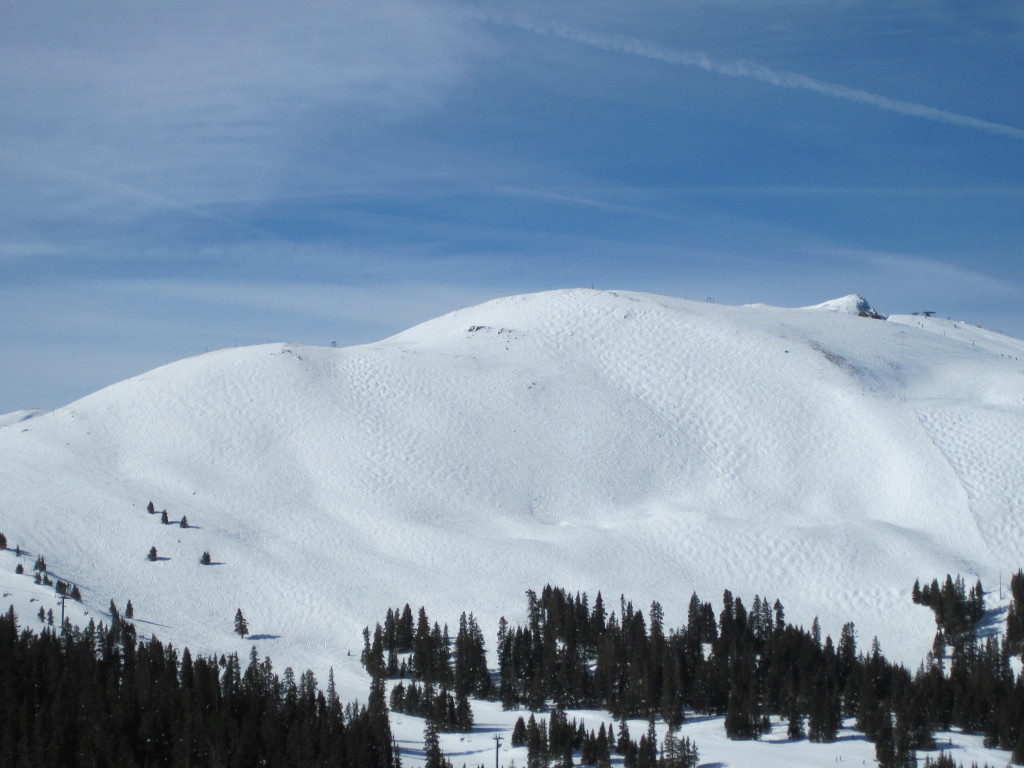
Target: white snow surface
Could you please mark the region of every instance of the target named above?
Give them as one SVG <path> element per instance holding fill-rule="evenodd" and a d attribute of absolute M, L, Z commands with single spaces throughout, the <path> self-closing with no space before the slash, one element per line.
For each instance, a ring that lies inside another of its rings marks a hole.
<path fill-rule="evenodd" d="M 0 414 L 0 427 L 3 427 L 24 422 L 46 412 L 39 410 L 20 410 L 5 414 Z"/>
<path fill-rule="evenodd" d="M 866 315 L 880 319 L 886 318 L 876 311 L 867 300 L 858 294 L 851 294 L 839 299 L 832 300 L 806 308 L 814 310 L 825 310 L 857 315 Z"/>
<path fill-rule="evenodd" d="M 875 746 L 853 729 L 853 720 L 847 720 L 836 742 L 826 744 L 787 740 L 787 721 L 771 717 L 772 730 L 758 741 L 731 741 L 725 736 L 723 718 L 689 714 L 677 736 L 688 736 L 698 747 L 701 768 L 821 768 L 828 765 L 875 766 Z M 502 712 L 500 704 L 473 702 L 477 729 L 471 734 L 440 734 L 441 748 L 455 766 L 494 765 L 495 751 L 494 732 L 504 733 L 498 756 L 502 767 L 527 766 L 527 747 L 511 747 L 510 734 L 518 717 L 528 718 L 530 713 L 519 711 Z M 1001 768 L 1009 765 L 1010 752 L 983 747 L 983 736 L 951 732 L 935 733 L 936 750 L 918 752 L 919 764 L 944 752 L 960 764 Z M 393 713 L 391 720 L 404 764 L 422 764 L 423 720 Z M 570 721 L 582 721 L 588 731 L 619 724 L 605 712 L 571 710 L 566 713 Z M 646 720 L 629 720 L 630 737 L 637 741 L 647 730 Z M 663 723 L 655 727 L 658 744 L 663 742 L 667 729 Z M 621 758 L 613 755 L 613 765 L 621 765 Z M 537 715 L 539 720 L 547 719 L 545 715 Z"/>
<path fill-rule="evenodd" d="M 909 603 L 912 582 L 956 573 L 984 580 L 990 605 L 998 603 L 997 584 L 1024 563 L 1024 342 L 954 321 L 895 314 L 884 321 L 857 317 L 855 296 L 811 308 L 731 307 L 635 293 L 567 290 L 505 298 L 451 313 L 375 344 L 339 349 L 277 344 L 223 350 L 172 363 L 33 418 L 0 417 L 0 532 L 25 551 L 26 572 L 40 552 L 56 576 L 79 584 L 85 599 L 71 619 L 104 618 L 109 601 L 133 602 L 140 631 L 198 652 L 238 651 L 244 659 L 252 643 L 280 669 L 336 670 L 342 694 L 364 697 L 366 683 L 358 664 L 362 628 L 407 602 L 455 630 L 461 610 L 475 612 L 492 650 L 499 617 L 525 621 L 525 590 L 551 584 L 602 596 L 615 608 L 621 593 L 642 609 L 660 600 L 669 627 L 682 625 L 691 592 L 717 605 L 726 587 L 750 605 L 755 595 L 782 600 L 788 620 L 809 626 L 815 616 L 834 638 L 845 621 L 854 621 L 863 647 L 877 634 L 885 654 L 914 668 L 930 648 L 934 625 L 930 612 Z M 14 554 L 0 555 L 0 585 L 28 626 L 39 595 L 29 576 L 14 576 Z M 242 608 L 254 636 L 242 641 L 232 632 L 235 609 Z M 184 514 L 193 528 L 165 525 L 145 511 L 150 500 L 176 523 Z M 216 565 L 198 564 L 207 549 Z M 145 559 L 154 545 L 161 560 Z"/>

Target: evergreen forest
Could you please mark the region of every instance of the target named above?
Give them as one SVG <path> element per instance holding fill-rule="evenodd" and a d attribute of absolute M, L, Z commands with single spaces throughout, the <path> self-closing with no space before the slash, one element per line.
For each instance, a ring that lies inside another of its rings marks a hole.
<path fill-rule="evenodd" d="M 90 623 L 83 631 L 66 623 L 60 632 L 46 627 L 40 635 L 20 628 L 13 607 L 0 617 L 0 765 L 11 768 L 128 768 L 250 768 L 254 766 L 300 766 L 342 768 L 398 768 L 385 702 L 371 699 L 368 706 L 342 705 L 335 691 L 332 672 L 326 691 L 319 689 L 312 671 L 296 677 L 290 667 L 280 676 L 274 672 L 269 659 L 259 660 L 254 649 L 244 670 L 237 656 L 193 657 L 155 639 L 139 640 L 133 624 L 115 615 L 110 625 Z"/>
<path fill-rule="evenodd" d="M 438 747 L 437 733 L 473 730 L 472 699 L 498 700 L 506 710 L 524 710 L 511 736 L 512 746 L 527 746 L 529 767 L 589 765 L 608 768 L 616 758 L 627 768 L 694 768 L 699 762 L 699 747 L 678 732 L 689 715 L 720 716 L 730 739 L 758 739 L 770 730 L 770 716 L 781 718 L 792 741 L 835 742 L 845 721 L 872 742 L 881 768 L 908 768 L 917 764 L 916 750 L 935 750 L 935 733 L 956 728 L 983 735 L 986 746 L 1008 750 L 1014 763 L 1024 765 L 1024 676 L 1014 673 L 1013 658 L 1024 655 L 1024 573 L 1010 579 L 1011 600 L 1004 627 L 988 623 L 981 582 L 968 588 L 960 576 L 913 587 L 911 601 L 935 612 L 936 631 L 931 651 L 914 671 L 886 660 L 876 639 L 861 649 L 853 623 L 844 624 L 837 641 L 822 632 L 816 619 L 809 630 L 788 622 L 781 602 L 755 596 L 749 608 L 727 589 L 718 608 L 692 595 L 684 627 L 666 627 L 662 606 L 654 601 L 645 614 L 623 596 L 614 605 L 554 586 L 527 592 L 522 625 L 499 621 L 494 657 L 498 668 L 488 668 L 484 634 L 472 613 L 461 614 L 455 638 L 421 609 L 389 609 L 383 622 L 365 630 L 361 660 L 372 679 L 367 705 L 341 704 L 331 675 L 323 691 L 311 671 L 278 673 L 253 650 L 244 668 L 237 655 L 199 656 L 137 635 L 134 624 L 111 606 L 111 624 L 45 626 L 40 634 L 20 628 L 13 607 L 0 617 L 0 765 L 16 767 L 82 766 L 199 767 L 285 766 L 398 768 L 402 761 L 391 733 L 389 710 L 425 718 L 424 756 L 432 768 L 450 765 Z M 590 728 L 566 713 L 574 709 L 596 709 L 609 713 L 609 721 Z M 647 720 L 648 728 L 634 739 L 627 720 Z M 660 744 L 654 732 L 658 719 L 669 726 Z M 944 755 L 936 765 L 954 765 Z"/>
<path fill-rule="evenodd" d="M 518 725 L 512 742 L 530 746 L 531 765 L 609 765 L 612 752 L 623 756 L 625 768 L 696 765 L 696 746 L 675 737 L 688 712 L 721 716 L 729 739 L 757 739 L 768 731 L 772 714 L 785 719 L 789 738 L 834 742 L 847 718 L 874 744 L 881 768 L 915 766 L 917 749 L 936 749 L 934 733 L 955 728 L 984 735 L 986 746 L 1010 750 L 1014 764 L 1024 764 L 1024 677 L 1014 674 L 1010 659 L 1024 650 L 1024 572 L 1011 578 L 1012 597 L 1005 635 L 977 631 L 986 613 L 981 582 L 968 589 L 960 576 L 913 587 L 912 601 L 933 609 L 937 627 L 932 649 L 915 671 L 886 660 L 876 639 L 865 649 L 858 647 L 855 625 L 845 623 L 837 640 L 823 635 L 816 619 L 809 630 L 787 623 L 781 602 L 755 596 L 750 608 L 726 589 L 720 610 L 692 595 L 685 627 L 666 628 L 662 606 L 654 601 L 646 615 L 623 597 L 611 611 L 599 592 L 594 599 L 550 585 L 526 592 L 526 623 L 516 626 L 502 619 L 497 632 L 497 675 L 486 674 L 483 638 L 472 615 L 463 614 L 455 642 L 420 608 L 415 621 L 410 606 L 388 611 L 384 623 L 364 632 L 363 663 L 375 680 L 400 679 L 392 688 L 391 709 L 427 717 L 438 730 L 468 730 L 473 721 L 468 697 L 497 697 L 505 708 L 551 712 L 546 729 L 533 718 Z M 587 731 L 580 722 L 565 723 L 565 709 L 607 710 L 620 725 Z M 647 719 L 652 726 L 637 742 L 630 738 L 626 719 Z M 669 727 L 670 743 L 655 747 L 652 724 L 660 717 Z M 666 762 L 667 746 L 675 757 Z"/>

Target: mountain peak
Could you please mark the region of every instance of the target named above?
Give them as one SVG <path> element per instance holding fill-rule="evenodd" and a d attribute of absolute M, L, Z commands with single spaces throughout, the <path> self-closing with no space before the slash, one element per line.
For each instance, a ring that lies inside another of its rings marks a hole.
<path fill-rule="evenodd" d="M 886 319 L 886 316 L 876 311 L 866 299 L 858 294 L 850 294 L 843 297 L 824 302 L 820 304 L 805 308 L 807 309 L 833 311 L 847 314 L 851 314 L 876 319 Z"/>

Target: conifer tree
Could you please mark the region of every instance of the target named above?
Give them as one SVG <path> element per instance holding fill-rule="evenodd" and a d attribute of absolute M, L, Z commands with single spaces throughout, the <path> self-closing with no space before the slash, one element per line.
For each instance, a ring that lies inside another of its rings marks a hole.
<path fill-rule="evenodd" d="M 234 623 L 234 632 L 243 638 L 250 633 L 247 622 L 240 608 L 236 612 Z"/>
<path fill-rule="evenodd" d="M 452 764 L 445 757 L 440 747 L 437 729 L 433 721 L 428 719 L 425 726 L 424 739 L 424 746 L 425 768 L 452 768 Z"/>
<path fill-rule="evenodd" d="M 877 731 L 875 742 L 875 750 L 876 760 L 879 768 L 895 768 L 895 754 L 891 716 L 887 713 L 885 717 L 881 719 Z"/>
<path fill-rule="evenodd" d="M 1021 728 L 1020 734 L 1013 748 L 1011 756 L 1012 762 L 1018 765 L 1024 765 L 1024 728 Z"/>
<path fill-rule="evenodd" d="M 658 764 L 660 768 L 696 768 L 699 761 L 699 754 L 697 748 L 688 737 L 680 739 L 672 729 L 666 734 L 663 744 L 662 757 Z"/>
<path fill-rule="evenodd" d="M 792 741 L 800 740 L 805 738 L 804 719 L 802 714 L 798 711 L 793 711 L 789 716 L 787 728 L 787 738 Z"/>
<path fill-rule="evenodd" d="M 1024 571 L 1019 570 L 1010 578 L 1010 590 L 1011 600 L 1006 623 L 1006 639 L 1012 653 L 1020 653 L 1024 658 Z"/>
<path fill-rule="evenodd" d="M 514 747 L 524 746 L 527 742 L 527 732 L 526 723 L 522 716 L 520 716 L 515 723 L 511 737 L 511 746 Z"/>
<path fill-rule="evenodd" d="M 151 561 L 156 561 L 158 558 L 157 550 L 155 546 L 152 546 L 148 554 L 148 559 Z"/>
<path fill-rule="evenodd" d="M 636 756 L 636 768 L 656 768 L 657 760 L 657 741 L 654 726 L 654 721 L 652 717 L 648 722 L 647 732 L 641 737 L 638 746 Z"/>
<path fill-rule="evenodd" d="M 531 713 L 527 726 L 527 745 L 528 755 L 527 759 L 529 768 L 541 768 L 547 763 L 549 743 L 545 724 L 542 720 L 539 724 Z"/>

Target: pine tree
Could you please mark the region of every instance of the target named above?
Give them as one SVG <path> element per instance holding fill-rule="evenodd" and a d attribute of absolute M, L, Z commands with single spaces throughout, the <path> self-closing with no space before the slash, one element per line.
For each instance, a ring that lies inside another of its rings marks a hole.
<path fill-rule="evenodd" d="M 204 565 L 210 565 L 212 562 L 211 556 L 208 551 L 204 551 L 203 555 L 201 556 L 200 563 Z"/>
<path fill-rule="evenodd" d="M 238 634 L 243 638 L 250 633 L 247 622 L 240 608 L 236 612 L 234 623 L 234 632 Z"/>
<path fill-rule="evenodd" d="M 787 730 L 787 739 L 794 741 L 805 738 L 806 734 L 804 727 L 804 716 L 794 707 L 789 716 Z"/>
<path fill-rule="evenodd" d="M 527 724 L 527 748 L 528 754 L 527 759 L 529 768 L 542 768 L 546 765 L 548 756 L 548 742 L 547 733 L 544 721 L 538 722 L 532 713 Z"/>
<path fill-rule="evenodd" d="M 451 768 L 451 763 L 445 757 L 440 747 L 437 728 L 433 721 L 428 719 L 425 726 L 424 737 L 424 746 L 425 768 Z"/>
<path fill-rule="evenodd" d="M 1010 578 L 1010 588 L 1011 600 L 1006 622 L 1006 638 L 1012 652 L 1024 654 L 1024 571 L 1020 570 Z"/>
<path fill-rule="evenodd" d="M 161 513 L 161 523 L 165 525 L 169 524 L 169 517 L 167 511 L 163 510 Z"/>
<path fill-rule="evenodd" d="M 1011 759 L 1013 763 L 1020 765 L 1024 765 L 1024 728 L 1022 728 L 1019 736 L 1012 750 Z"/>
<path fill-rule="evenodd" d="M 657 742 L 656 738 L 653 718 L 648 721 L 648 727 L 647 731 L 640 739 L 636 755 L 636 764 L 637 768 L 656 768 L 657 758 Z"/>
<path fill-rule="evenodd" d="M 520 716 L 515 723 L 511 737 L 511 747 L 517 747 L 527 745 L 527 732 L 526 723 L 522 716 Z"/>
<path fill-rule="evenodd" d="M 179 524 L 181 528 L 185 529 L 189 528 L 189 524 L 187 518 L 187 516 L 183 515 L 181 520 Z"/>
<path fill-rule="evenodd" d="M 151 501 L 150 500 L 147 506 L 147 511 L 150 515 L 155 513 L 155 507 L 153 502 Z"/>
<path fill-rule="evenodd" d="M 658 764 L 660 768 L 697 768 L 699 757 L 697 748 L 687 736 L 681 739 L 676 735 L 675 730 L 670 730 L 666 735 L 664 740 L 661 759 Z"/>
<path fill-rule="evenodd" d="M 131 619 L 134 618 L 134 609 L 131 600 L 129 599 L 126 606 L 124 616 L 125 614 L 125 618 Z"/>
<path fill-rule="evenodd" d="M 879 768 L 894 768 L 895 764 L 895 751 L 893 739 L 893 731 L 891 715 L 887 711 L 880 720 L 877 730 L 875 741 L 875 748 L 876 760 Z"/>
<path fill-rule="evenodd" d="M 149 552 L 148 557 L 149 561 L 156 561 L 158 558 L 157 550 L 155 546 L 152 546 Z"/>
<path fill-rule="evenodd" d="M 7 540 L 6 536 L 2 533 L 0 533 L 0 550 L 6 550 L 7 546 Z"/>

